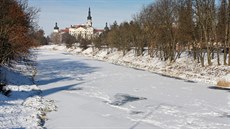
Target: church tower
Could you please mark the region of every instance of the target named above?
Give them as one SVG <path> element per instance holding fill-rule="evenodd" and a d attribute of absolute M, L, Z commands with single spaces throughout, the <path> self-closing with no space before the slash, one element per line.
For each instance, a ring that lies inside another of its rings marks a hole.
<path fill-rule="evenodd" d="M 56 21 L 55 26 L 53 32 L 56 33 L 60 32 L 59 31 L 59 26 L 58 28 L 57 23 Z"/>
<path fill-rule="evenodd" d="M 85 24 L 89 27 L 92 27 L 92 20 L 90 7 L 88 11 L 87 23 Z"/>
<path fill-rule="evenodd" d="M 107 22 L 106 21 L 106 26 L 104 27 L 104 31 L 107 31 L 105 32 L 109 31 L 109 28 Z"/>

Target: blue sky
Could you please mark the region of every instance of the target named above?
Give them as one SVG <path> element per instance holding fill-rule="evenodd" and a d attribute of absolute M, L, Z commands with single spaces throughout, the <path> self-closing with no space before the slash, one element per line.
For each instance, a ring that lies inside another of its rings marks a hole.
<path fill-rule="evenodd" d="M 103 29 L 107 21 L 109 25 L 113 23 L 115 20 L 119 23 L 123 22 L 124 21 L 130 21 L 132 18 L 132 16 L 141 10 L 143 6 L 145 6 L 153 2 L 155 0 L 29 0 L 29 5 L 33 7 L 40 8 L 41 10 L 38 21 L 39 26 L 44 30 L 45 30 L 46 35 L 49 35 L 53 30 L 53 28 L 55 24 L 55 22 L 58 22 L 58 26 L 61 28 L 70 27 L 70 25 L 83 24 L 85 24 L 88 13 L 88 9 L 90 6 L 91 10 L 91 15 L 93 20 L 93 24 L 94 28 Z"/>

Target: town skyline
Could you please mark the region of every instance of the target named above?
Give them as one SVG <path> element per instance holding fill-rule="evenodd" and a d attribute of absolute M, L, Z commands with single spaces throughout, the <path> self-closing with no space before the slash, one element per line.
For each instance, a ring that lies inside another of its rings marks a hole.
<path fill-rule="evenodd" d="M 106 21 L 110 26 L 116 20 L 118 24 L 124 21 L 128 21 L 132 20 L 133 15 L 137 14 L 142 8 L 144 6 L 146 6 L 154 1 L 155 0 L 145 0 L 141 1 L 137 0 L 128 0 L 124 1 L 120 0 L 75 0 L 77 1 L 69 0 L 48 0 L 50 1 L 42 0 L 39 1 L 35 0 L 30 0 L 29 5 L 40 9 L 39 16 L 38 24 L 40 28 L 44 30 L 46 35 L 50 35 L 53 31 L 56 22 L 57 22 L 60 29 L 63 29 L 72 25 L 74 25 L 85 24 L 88 14 L 88 8 L 90 7 L 91 9 L 93 25 L 95 28 L 102 29 L 105 27 Z"/>

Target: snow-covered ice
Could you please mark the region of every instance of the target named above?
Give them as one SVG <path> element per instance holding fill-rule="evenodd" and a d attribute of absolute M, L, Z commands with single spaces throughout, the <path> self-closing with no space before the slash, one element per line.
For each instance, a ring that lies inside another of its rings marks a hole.
<path fill-rule="evenodd" d="M 160 128 L 167 129 L 230 129 L 230 97 L 229 90 L 222 90 L 216 89 L 210 84 L 165 77 L 160 75 L 145 71 L 138 70 L 116 65 L 105 62 L 93 60 L 90 58 L 71 54 L 63 50 L 59 51 L 50 46 L 50 50 L 45 47 L 40 48 L 37 52 L 38 60 L 38 75 L 36 78 L 36 82 L 42 90 L 43 97 L 54 100 L 57 107 L 57 111 L 48 114 L 48 120 L 45 124 L 45 128 L 77 128 L 82 129 L 87 128 L 104 128 L 135 129 L 143 128 L 160 129 Z"/>

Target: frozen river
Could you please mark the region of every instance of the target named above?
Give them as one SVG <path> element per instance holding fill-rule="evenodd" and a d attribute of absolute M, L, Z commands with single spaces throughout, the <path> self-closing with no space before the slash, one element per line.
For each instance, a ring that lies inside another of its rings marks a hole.
<path fill-rule="evenodd" d="M 92 129 L 167 129 L 230 129 L 230 91 L 213 89 L 211 85 L 170 78 L 144 71 L 137 70 L 90 59 L 85 57 L 69 54 L 65 52 L 40 49 L 38 52 L 38 75 L 36 79 L 39 86 L 43 91 L 43 97 L 53 99 L 58 107 L 56 111 L 48 114 L 48 119 L 44 126 L 49 129 L 55 128 Z"/>

